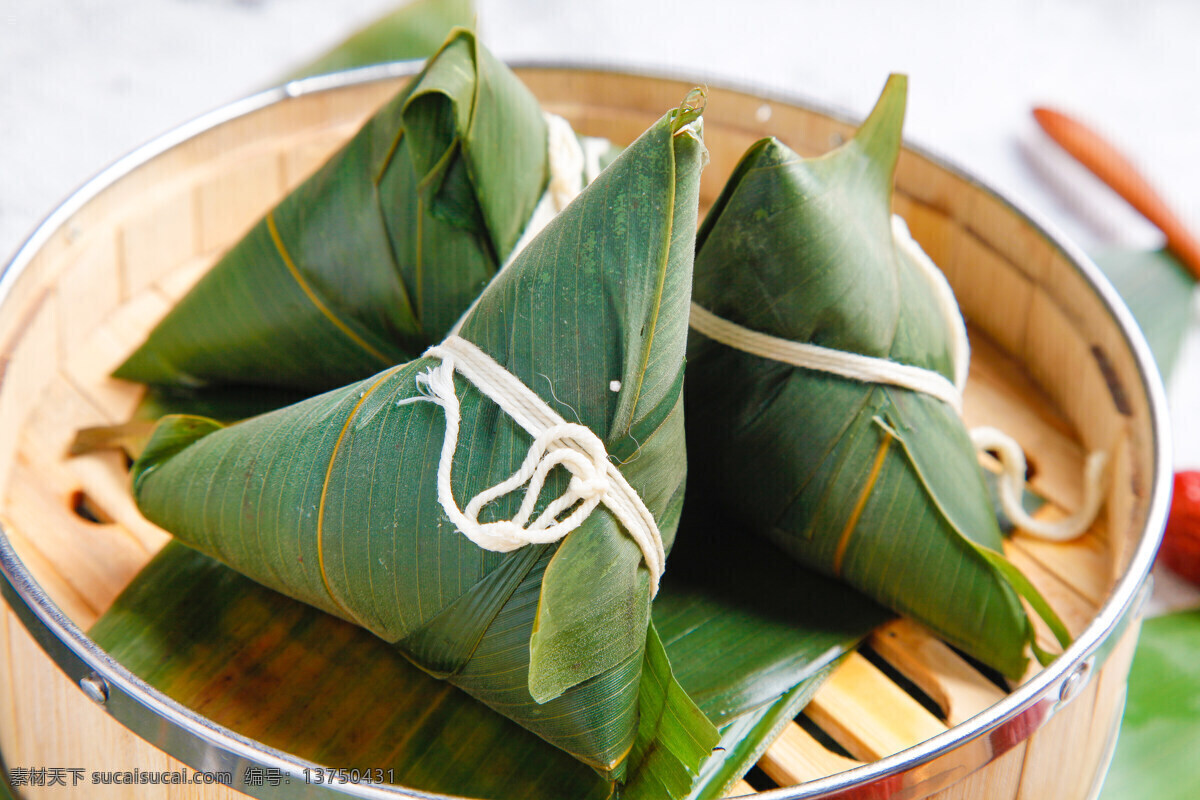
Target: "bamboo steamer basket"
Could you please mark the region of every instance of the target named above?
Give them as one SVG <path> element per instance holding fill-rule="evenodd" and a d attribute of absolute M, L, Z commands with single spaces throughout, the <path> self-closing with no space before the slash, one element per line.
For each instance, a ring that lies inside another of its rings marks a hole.
<path fill-rule="evenodd" d="M 0 610 L 0 749 L 8 766 L 127 770 L 204 770 L 229 772 L 233 786 L 87 786 L 87 797 L 153 798 L 318 797 L 413 797 L 410 789 L 375 785 L 308 786 L 300 777 L 308 762 L 251 740 L 172 701 L 107 657 L 83 633 L 168 538 L 138 515 L 129 498 L 125 462 L 113 453 L 68 459 L 64 450 L 77 427 L 126 420 L 139 399 L 140 388 L 106 377 L 207 267 L 282 195 L 315 168 L 415 71 L 413 64 L 398 64 L 290 83 L 202 117 L 129 155 L 83 187 L 40 226 L 0 278 L 0 521 L 0 565 L 8 608 Z M 965 414 L 968 424 L 999 424 L 1021 441 L 1034 468 L 1033 487 L 1050 501 L 1042 513 L 1070 511 L 1080 502 L 1083 453 L 1098 447 L 1110 451 L 1112 477 L 1101 518 L 1082 539 L 1050 545 L 1017 533 L 1006 546 L 1011 559 L 1035 582 L 1078 638 L 1065 654 L 1006 692 L 913 622 L 886 625 L 824 685 L 806 711 L 766 750 L 750 779 L 731 788 L 732 795 L 762 792 L 765 798 L 1025 799 L 1095 797 L 1112 753 L 1151 565 L 1166 514 L 1170 473 L 1164 395 L 1144 340 L 1111 287 L 1080 252 L 969 175 L 911 147 L 898 166 L 895 209 L 948 276 L 970 325 L 973 354 Z M 534 66 L 517 70 L 548 110 L 567 116 L 579 132 L 627 143 L 687 93 L 691 82 L 586 69 Z M 741 153 L 760 136 L 775 135 L 803 154 L 823 153 L 854 130 L 846 120 L 801 102 L 712 87 L 704 127 L 712 159 L 702 182 L 702 205 L 711 204 Z M 247 787 L 242 778 L 250 766 L 278 769 L 291 778 L 288 785 Z M 38 797 L 79 796 L 69 789 L 37 788 Z"/>

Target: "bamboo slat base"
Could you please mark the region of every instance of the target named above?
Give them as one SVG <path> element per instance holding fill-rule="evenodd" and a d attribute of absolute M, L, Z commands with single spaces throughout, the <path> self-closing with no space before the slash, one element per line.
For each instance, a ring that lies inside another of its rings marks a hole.
<path fill-rule="evenodd" d="M 78 427 L 126 420 L 139 398 L 140 388 L 106 377 L 225 247 L 354 131 L 358 122 L 397 88 L 396 80 L 291 99 L 220 126 L 175 148 L 101 192 L 49 238 L 5 302 L 0 328 L 4 372 L 0 392 L 0 511 L 18 554 L 57 604 L 86 629 L 168 538 L 138 515 L 129 498 L 125 465 L 115 454 L 66 458 L 65 448 Z M 1048 544 L 1016 533 L 1007 552 L 1078 634 L 1102 607 L 1143 531 L 1154 462 L 1149 412 L 1135 360 L 1110 315 L 1058 249 L 988 192 L 916 154 L 906 152 L 899 167 L 896 207 L 926 250 L 944 268 L 971 323 L 973 358 L 965 415 L 968 423 L 1002 426 L 1023 444 L 1035 469 L 1034 488 L 1052 501 L 1049 515 L 1076 507 L 1085 450 L 1103 446 L 1113 454 L 1113 482 L 1104 514 L 1090 533 L 1070 544 Z M 874 633 L 867 656 L 855 655 L 825 685 L 800 720 L 789 725 L 734 794 L 809 781 L 896 753 L 963 722 L 1005 696 L 1006 691 L 917 624 L 898 620 Z M 0 748 L 9 767 L 178 770 L 182 765 L 122 728 L 65 678 L 6 608 L 0 615 Z M 1134 624 L 1082 693 L 1044 726 L 980 771 L 952 770 L 906 798 L 1087 798 L 1104 764 L 1123 703 L 1125 680 L 1137 632 Z M 571 118 L 581 132 L 626 142 L 686 94 L 687 84 L 584 71 L 537 69 L 521 73 L 550 109 Z M 722 90 L 711 90 L 705 130 L 713 161 L 705 173 L 701 201 L 710 204 L 744 148 L 761 135 L 774 133 L 801 152 L 821 152 L 849 133 L 847 125 L 811 111 Z M 230 798 L 243 796 L 220 786 L 88 786 L 88 798 Z M 80 796 L 69 789 L 43 788 L 36 797 Z"/>

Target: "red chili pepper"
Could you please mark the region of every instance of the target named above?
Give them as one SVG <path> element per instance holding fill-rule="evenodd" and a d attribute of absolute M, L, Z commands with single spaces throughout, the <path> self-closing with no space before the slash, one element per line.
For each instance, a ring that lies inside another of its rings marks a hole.
<path fill-rule="evenodd" d="M 1200 585 L 1200 471 L 1192 470 L 1175 472 L 1172 503 L 1162 545 L 1159 551 L 1159 559 L 1170 569 L 1194 584 Z"/>

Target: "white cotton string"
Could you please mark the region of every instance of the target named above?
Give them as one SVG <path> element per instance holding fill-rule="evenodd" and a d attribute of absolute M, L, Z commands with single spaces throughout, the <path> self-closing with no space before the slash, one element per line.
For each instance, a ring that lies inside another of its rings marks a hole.
<path fill-rule="evenodd" d="M 1096 517 L 1103 500 L 1103 478 L 1108 458 L 1104 452 L 1092 452 L 1085 462 L 1084 496 L 1082 503 L 1075 513 L 1061 520 L 1051 521 L 1035 519 L 1026 512 L 1021 501 L 1025 485 L 1026 460 L 1019 444 L 1008 434 L 992 427 L 976 427 L 969 432 L 977 451 L 990 451 L 996 454 L 1002 468 L 999 484 L 1000 499 L 1004 513 L 1017 527 L 1042 539 L 1059 542 L 1071 540 L 1087 531 Z"/>
<path fill-rule="evenodd" d="M 656 595 L 665 564 L 665 552 L 655 519 L 635 491 L 609 459 L 602 441 L 586 426 L 567 422 L 540 397 L 477 346 L 453 334 L 441 344 L 427 350 L 424 356 L 441 359 L 441 364 L 416 376 L 423 398 L 442 407 L 445 414 L 445 434 L 437 474 L 438 501 L 458 530 L 483 549 L 505 553 L 529 544 L 554 542 L 579 527 L 598 505 L 605 505 L 639 546 L 651 575 L 652 596 Z M 477 494 L 461 510 L 453 495 L 451 471 L 458 441 L 461 413 L 453 382 L 456 370 L 534 438 L 520 468 L 507 479 Z M 513 519 L 481 522 L 478 517 L 486 505 L 527 485 L 524 498 Z M 549 473 L 560 465 L 572 474 L 565 491 L 530 521 Z"/>
<path fill-rule="evenodd" d="M 1026 532 L 1046 540 L 1061 542 L 1077 538 L 1089 529 L 1097 516 L 1103 500 L 1107 454 L 1102 451 L 1091 452 L 1084 463 L 1083 502 L 1073 515 L 1054 522 L 1036 519 L 1026 512 L 1021 501 L 1025 491 L 1026 462 L 1022 448 L 1012 437 L 996 428 L 982 426 L 969 430 L 977 452 L 990 451 L 996 453 L 1002 468 L 997 485 L 1002 509 L 1009 520 Z M 955 384 L 961 392 L 965 386 L 969 364 L 969 346 L 965 324 L 951 288 L 943 273 L 911 236 L 907 225 L 901 217 L 893 214 L 893 236 L 898 246 L 920 270 L 932 286 L 939 309 L 951 328 L 951 358 L 955 373 Z"/>
<path fill-rule="evenodd" d="M 600 171 L 600 156 L 610 147 L 607 140 L 588 137 L 577 137 L 568 121 L 559 116 L 542 112 L 547 126 L 547 157 L 550 177 L 547 185 L 521 235 L 508 257 L 497 272 L 493 279 L 503 272 L 538 233 L 581 192 L 585 185 L 593 181 Z M 477 297 L 450 330 L 457 335 L 468 316 L 481 299 Z"/>
<path fill-rule="evenodd" d="M 962 399 L 960 392 L 950 380 L 933 371 L 884 359 L 788 340 L 751 330 L 717 316 L 694 302 L 691 307 L 690 326 L 700 333 L 722 344 L 764 358 L 807 369 L 829 373 L 861 382 L 890 384 L 933 396 L 949 404 L 957 411 L 961 411 Z"/>
<path fill-rule="evenodd" d="M 583 146 L 567 121 L 560 116 L 544 113 L 548 134 L 547 144 L 548 164 L 550 176 L 547 186 L 522 234 L 505 264 L 510 263 L 546 225 L 574 199 L 583 189 L 587 159 Z"/>
<path fill-rule="evenodd" d="M 912 237 L 905 221 L 899 215 L 892 215 L 893 238 L 899 249 L 907 255 L 930 285 L 939 310 L 950 328 L 951 340 L 950 356 L 954 375 L 954 385 L 960 393 L 965 389 L 969 369 L 970 349 L 966 326 L 953 292 L 944 274 Z"/>
<path fill-rule="evenodd" d="M 585 137 L 580 138 L 583 149 L 584 157 L 584 185 L 589 184 L 595 180 L 602 170 L 601 165 L 602 157 L 612 151 L 612 145 L 610 141 L 601 137 Z"/>
<path fill-rule="evenodd" d="M 958 414 L 962 414 L 962 395 L 969 367 L 969 345 L 965 323 L 946 277 L 911 236 L 903 218 L 893 215 L 893 238 L 898 248 L 905 253 L 928 281 L 939 309 L 950 328 L 951 342 L 950 355 L 954 376 L 953 382 L 937 372 L 884 359 L 788 340 L 754 331 L 716 316 L 693 301 L 689 326 L 716 342 L 760 357 L 863 382 L 889 384 L 929 395 L 948 403 Z M 1066 519 L 1052 522 L 1032 518 L 1020 503 L 1024 493 L 1026 464 L 1022 449 L 1012 437 L 994 428 L 980 427 L 969 431 L 977 453 L 990 449 L 998 454 L 1002 469 L 997 487 L 1003 512 L 1016 526 L 1037 537 L 1060 542 L 1079 537 L 1092 526 L 1103 500 L 1107 455 L 1102 450 L 1091 453 L 1086 460 L 1083 479 L 1084 495 L 1082 506 Z"/>
<path fill-rule="evenodd" d="M 601 157 L 611 148 L 609 141 L 602 138 L 577 136 L 569 122 L 560 116 L 544 113 L 548 134 L 548 161 L 550 177 L 547 186 L 521 236 L 501 269 L 505 268 L 554 217 L 568 206 L 599 174 Z"/>

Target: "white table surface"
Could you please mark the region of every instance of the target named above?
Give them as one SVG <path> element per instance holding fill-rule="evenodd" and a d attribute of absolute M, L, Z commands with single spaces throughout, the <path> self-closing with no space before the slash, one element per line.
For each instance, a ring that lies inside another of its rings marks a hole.
<path fill-rule="evenodd" d="M 800 94 L 863 116 L 891 70 L 911 76 L 907 137 L 953 160 L 1048 219 L 1087 250 L 1116 245 L 1151 248 L 1161 241 L 1156 231 L 1060 151 L 1037 129 L 1028 112 L 1036 103 L 1060 107 L 1086 120 L 1127 151 L 1196 231 L 1200 229 L 1200 47 L 1200 3 L 1162 0 L 1016 0 L 1005 3 L 862 0 L 653 2 L 642 0 L 585 3 L 544 0 L 477 0 L 480 30 L 486 44 L 504 58 L 535 58 L 652 67 Z M 277 82 L 281 76 L 393 5 L 394 0 L 0 0 L 0 258 L 7 259 L 42 217 L 84 180 L 129 150 L 194 116 Z M 1200 325 L 1194 324 L 1170 387 L 1176 466 L 1200 468 Z M 1155 609 L 1194 602 L 1197 596 L 1161 574 Z"/>

